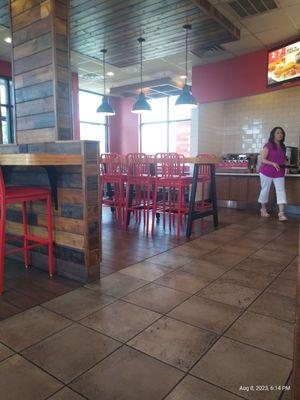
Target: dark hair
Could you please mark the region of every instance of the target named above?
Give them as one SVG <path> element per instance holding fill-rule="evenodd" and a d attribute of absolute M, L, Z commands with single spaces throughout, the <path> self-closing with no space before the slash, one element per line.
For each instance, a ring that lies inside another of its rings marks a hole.
<path fill-rule="evenodd" d="M 284 152 L 286 147 L 284 143 L 286 134 L 283 128 L 278 126 L 272 129 L 270 133 L 269 139 L 268 141 L 273 144 L 274 147 L 275 145 L 275 133 L 277 129 L 280 129 L 282 131 L 283 137 L 280 141 L 280 145 Z"/>

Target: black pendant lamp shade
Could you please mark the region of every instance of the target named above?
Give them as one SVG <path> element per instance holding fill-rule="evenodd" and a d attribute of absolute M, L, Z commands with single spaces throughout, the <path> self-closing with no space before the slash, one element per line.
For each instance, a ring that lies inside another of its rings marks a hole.
<path fill-rule="evenodd" d="M 186 47 L 185 68 L 185 84 L 183 88 L 181 93 L 177 99 L 175 103 L 175 105 L 188 107 L 191 109 L 196 107 L 197 105 L 196 99 L 193 96 L 188 85 L 187 84 L 187 78 L 188 74 L 187 67 L 188 47 L 188 33 L 190 29 L 191 31 L 191 24 L 187 24 L 183 26 L 183 30 L 184 28 L 186 32 Z"/>
<path fill-rule="evenodd" d="M 103 55 L 103 69 L 104 89 L 104 96 L 103 96 L 101 105 L 98 107 L 96 111 L 97 113 L 101 113 L 102 115 L 111 116 L 115 115 L 115 112 L 111 105 L 109 103 L 108 98 L 105 93 L 106 93 L 106 79 L 105 60 L 105 54 L 107 53 L 107 49 L 102 49 L 101 51 Z"/>
<path fill-rule="evenodd" d="M 131 111 L 134 113 L 142 113 L 151 111 L 151 107 L 149 103 L 147 101 L 145 95 L 142 90 L 143 88 L 142 71 L 143 73 L 142 64 L 142 43 L 146 41 L 145 40 L 144 38 L 139 38 L 137 39 L 140 45 L 140 92 L 135 103 L 133 105 Z"/>

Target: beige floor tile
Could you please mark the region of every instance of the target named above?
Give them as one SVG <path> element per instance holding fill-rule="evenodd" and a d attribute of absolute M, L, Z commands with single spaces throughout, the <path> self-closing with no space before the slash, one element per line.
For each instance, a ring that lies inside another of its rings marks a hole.
<path fill-rule="evenodd" d="M 222 275 L 222 274 L 228 270 L 228 267 L 226 267 L 216 264 L 210 262 L 205 260 L 193 260 L 193 261 L 187 264 L 179 269 L 181 271 L 187 272 L 192 274 L 215 279 Z"/>
<path fill-rule="evenodd" d="M 260 293 L 258 290 L 239 285 L 232 283 L 225 282 L 220 280 L 217 280 L 206 288 L 200 291 L 198 295 L 201 296 L 227 304 L 243 308 L 247 307 Z"/>
<path fill-rule="evenodd" d="M 84 400 L 84 398 L 67 387 L 65 387 L 59 391 L 48 399 L 49 400 Z"/>
<path fill-rule="evenodd" d="M 226 251 L 219 249 L 203 257 L 203 259 L 220 265 L 226 267 L 233 267 L 245 259 L 246 256 L 244 255 L 237 254 L 233 252 Z"/>
<path fill-rule="evenodd" d="M 271 293 L 285 296 L 290 297 L 294 299 L 296 298 L 296 291 L 297 283 L 296 279 L 295 281 L 289 279 L 285 279 L 277 278 L 270 286 L 267 290 L 268 293 Z"/>
<path fill-rule="evenodd" d="M 138 263 L 123 269 L 120 272 L 123 274 L 129 275 L 129 276 L 141 279 L 148 281 L 152 281 L 172 271 L 170 268 L 157 264 L 152 263 L 154 262 L 144 261 L 139 263 Z"/>
<path fill-rule="evenodd" d="M 165 400 L 238 400 L 242 398 L 219 388 L 203 381 L 197 378 L 188 375 L 184 378 L 166 398 Z"/>
<path fill-rule="evenodd" d="M 251 238 L 248 238 L 244 236 L 240 237 L 242 238 L 238 238 L 234 240 L 234 246 L 239 247 L 245 247 L 251 249 L 256 250 L 262 247 L 262 242 L 261 244 L 260 240 L 255 240 Z"/>
<path fill-rule="evenodd" d="M 70 386 L 91 400 L 110 400 L 114 399 L 119 400 L 157 400 L 162 399 L 183 376 L 183 373 L 172 367 L 164 364 L 133 349 L 124 346 L 86 373 L 74 381 Z"/>
<path fill-rule="evenodd" d="M 185 271 L 175 271 L 162 277 L 155 281 L 158 284 L 172 288 L 180 290 L 187 293 L 193 294 L 197 292 L 201 289 L 209 284 L 212 280 L 212 278 L 203 277 L 184 272 Z"/>
<path fill-rule="evenodd" d="M 250 306 L 249 310 L 260 314 L 276 318 L 290 322 L 294 322 L 295 318 L 295 299 L 285 296 L 269 293 L 264 293 Z"/>
<path fill-rule="evenodd" d="M 194 364 L 217 337 L 215 334 L 209 332 L 166 317 L 164 317 L 156 322 L 129 342 L 129 345 L 143 352 L 185 371 L 186 371 Z"/>
<path fill-rule="evenodd" d="M 255 251 L 253 248 L 242 246 L 237 246 L 235 243 L 235 241 L 228 243 L 220 248 L 220 250 L 232 253 L 238 254 L 238 255 L 246 257 L 253 253 Z"/>
<path fill-rule="evenodd" d="M 188 245 L 194 247 L 198 249 L 202 249 L 210 251 L 212 251 L 220 247 L 220 244 L 212 240 L 206 239 L 206 236 L 200 236 L 202 237 L 187 242 Z"/>
<path fill-rule="evenodd" d="M 296 254 L 291 254 L 283 253 L 279 251 L 270 250 L 260 249 L 251 256 L 254 258 L 256 258 L 268 261 L 269 262 L 276 262 L 276 263 L 281 265 L 284 267 L 288 265 L 293 259 L 295 255 Z"/>
<path fill-rule="evenodd" d="M 117 297 L 121 297 L 149 283 L 149 282 L 144 280 L 133 277 L 118 272 L 110 275 L 101 279 L 99 282 L 86 285 L 89 289 L 92 289 L 111 296 Z"/>
<path fill-rule="evenodd" d="M 0 343 L 0 362 L 12 355 L 14 354 L 14 352 L 4 345 Z"/>
<path fill-rule="evenodd" d="M 299 246 L 297 245 L 290 246 L 283 243 L 279 240 L 277 241 L 273 241 L 269 243 L 266 244 L 263 248 L 263 250 L 268 250 L 276 253 L 279 252 L 282 254 L 287 254 L 288 256 L 289 257 L 293 255 L 295 256 L 297 255 L 299 250 Z"/>
<path fill-rule="evenodd" d="M 154 262 L 152 263 L 163 265 L 173 269 L 176 269 L 182 266 L 191 261 L 191 258 L 180 255 L 177 254 L 176 250 L 174 254 L 174 251 L 176 248 L 157 255 L 146 260 L 152 262 Z"/>
<path fill-rule="evenodd" d="M 296 279 L 297 281 L 298 271 L 298 265 L 290 264 L 280 275 L 279 277 L 283 279 L 290 279 L 295 281 Z"/>
<path fill-rule="evenodd" d="M 172 250 L 172 254 L 180 256 L 184 256 L 191 259 L 200 259 L 206 254 L 210 253 L 212 250 L 206 248 L 200 247 L 202 248 L 198 248 L 187 243 L 187 244 L 182 245 Z"/>
<path fill-rule="evenodd" d="M 101 334 L 79 325 L 75 324 L 24 351 L 22 355 L 29 359 L 39 366 L 65 383 L 69 382 L 97 363 L 121 345 L 121 344 Z"/>
<path fill-rule="evenodd" d="M 34 344 L 52 334 L 66 327 L 72 323 L 63 317 L 38 306 L 4 320 L 0 322 L 0 340 L 11 348 L 17 351 L 20 351 Z"/>
<path fill-rule="evenodd" d="M 109 304 L 116 300 L 112 297 L 98 293 L 98 292 L 83 287 L 78 289 L 77 289 L 43 304 L 46 308 L 73 320 L 77 320 L 81 319 L 90 314 Z"/>
<path fill-rule="evenodd" d="M 40 369 L 18 355 L 15 355 L 0 363 L 0 382 L 1 392 L 0 397 L 4 400 L 43 400 L 62 387 L 61 383 Z"/>
<path fill-rule="evenodd" d="M 144 309 L 135 305 L 121 301 L 117 301 L 82 320 L 81 323 L 96 330 L 123 342 L 125 342 L 140 332 L 160 317 L 161 315 L 152 311 Z"/>
<path fill-rule="evenodd" d="M 210 330 L 220 334 L 239 316 L 242 311 L 240 308 L 234 307 L 197 296 L 193 296 L 170 312 L 168 315 L 169 316 L 182 321 L 201 328 Z"/>
<path fill-rule="evenodd" d="M 265 400 L 278 400 L 279 393 L 275 391 L 266 391 L 252 390 L 247 391 L 241 390 L 241 386 L 259 386 L 284 385 L 292 368 L 292 362 L 284 358 L 256 348 L 225 338 L 221 338 L 204 356 L 195 366 L 190 373 L 196 376 L 246 398 L 246 399 Z"/>
<path fill-rule="evenodd" d="M 220 280 L 244 286 L 255 289 L 261 290 L 265 289 L 267 285 L 271 282 L 273 278 L 267 275 L 255 272 L 235 268 L 223 274 Z"/>
<path fill-rule="evenodd" d="M 267 275 L 269 275 L 273 277 L 280 273 L 284 268 L 282 265 L 271 261 L 255 258 L 254 259 L 251 255 L 250 257 L 244 260 L 237 265 L 236 268 L 251 271 L 255 273 L 261 273 Z"/>
<path fill-rule="evenodd" d="M 249 312 L 245 312 L 226 333 L 226 336 L 244 343 L 255 346 L 274 353 L 284 357 L 291 358 L 293 357 L 294 324 L 290 323 L 270 317 Z"/>
<path fill-rule="evenodd" d="M 191 295 L 186 293 L 153 283 L 152 283 L 134 291 L 123 298 L 129 302 L 159 313 L 164 314 L 169 311 L 177 305 L 187 299 Z"/>

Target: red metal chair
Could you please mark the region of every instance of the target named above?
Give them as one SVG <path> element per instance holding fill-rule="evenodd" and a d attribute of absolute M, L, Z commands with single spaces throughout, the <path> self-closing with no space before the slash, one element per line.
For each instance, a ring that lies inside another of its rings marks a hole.
<path fill-rule="evenodd" d="M 149 218 L 150 208 L 152 208 L 152 203 L 151 201 L 153 190 L 155 183 L 155 178 L 151 173 L 151 164 L 152 158 L 143 153 L 130 153 L 126 155 L 127 172 L 125 206 L 125 229 L 128 229 L 130 211 L 136 212 L 136 219 L 140 222 L 141 216 L 141 212 L 143 212 L 144 218 L 144 225 L 146 225 L 146 230 L 148 233 L 149 225 Z"/>
<path fill-rule="evenodd" d="M 180 235 L 182 222 L 182 217 L 188 213 L 188 202 L 186 205 L 184 191 L 188 186 L 192 184 L 192 177 L 188 176 L 185 176 L 184 163 L 184 156 L 174 153 L 157 153 L 155 157 L 156 182 L 156 186 L 153 203 L 152 233 L 154 230 L 154 216 L 158 213 L 163 213 L 163 225 L 165 229 L 165 214 L 169 213 L 169 226 L 171 229 L 171 220 L 173 215 L 177 214 L 177 234 Z M 157 200 L 157 194 L 158 188 L 162 188 L 162 199 L 159 204 Z M 166 192 L 168 192 L 168 196 L 166 196 Z"/>
<path fill-rule="evenodd" d="M 124 224 L 123 223 L 122 208 L 123 204 L 124 192 L 124 183 L 126 180 L 126 173 L 124 165 L 124 161 L 120 155 L 116 153 L 105 153 L 100 155 L 100 177 L 101 181 L 100 186 L 101 200 L 104 205 L 108 206 L 115 211 L 116 218 L 120 225 Z M 107 195 L 105 195 L 104 191 L 106 188 Z"/>
<path fill-rule="evenodd" d="M 210 205 L 205 202 L 206 190 L 206 185 L 211 182 L 210 173 L 210 167 L 209 165 L 201 164 L 199 168 L 199 172 L 198 181 L 201 185 L 201 201 L 196 203 L 196 207 L 202 209 Z M 210 153 L 200 153 L 196 156 L 199 157 L 209 157 L 216 154 Z"/>
<path fill-rule="evenodd" d="M 24 260 L 25 268 L 28 268 L 28 250 L 34 248 L 46 245 L 48 246 L 48 269 L 50 278 L 54 273 L 53 243 L 52 236 L 52 213 L 51 190 L 47 188 L 9 186 L 5 186 L 2 170 L 0 167 L 0 209 L 1 213 L 0 220 L 0 294 L 3 294 L 3 285 L 4 269 L 5 255 L 15 253 L 24 250 Z M 5 251 L 5 230 L 6 212 L 7 204 L 15 204 L 17 203 L 22 203 L 23 235 L 17 235 L 9 238 L 8 240 L 14 240 L 22 237 L 24 241 L 24 247 Z M 37 237 L 28 233 L 28 228 L 26 208 L 26 202 L 31 201 L 39 201 L 46 200 L 47 214 L 48 238 Z M 29 244 L 29 242 L 35 242 L 35 244 Z"/>

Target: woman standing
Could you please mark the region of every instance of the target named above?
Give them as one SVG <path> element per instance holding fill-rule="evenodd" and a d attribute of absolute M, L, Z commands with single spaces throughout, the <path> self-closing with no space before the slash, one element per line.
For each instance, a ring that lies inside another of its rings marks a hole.
<path fill-rule="evenodd" d="M 284 213 L 284 205 L 286 204 L 285 181 L 284 177 L 285 173 L 284 162 L 285 164 L 285 132 L 283 128 L 279 127 L 275 127 L 271 130 L 268 143 L 264 147 L 262 153 L 262 163 L 259 172 L 260 172 L 261 190 L 258 201 L 261 205 L 261 217 L 269 217 L 266 207 L 269 197 L 269 193 L 272 182 L 274 183 L 276 193 L 277 203 L 279 207 L 279 212 L 278 216 L 280 221 L 286 221 L 287 219 Z"/>

